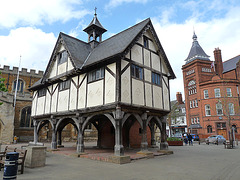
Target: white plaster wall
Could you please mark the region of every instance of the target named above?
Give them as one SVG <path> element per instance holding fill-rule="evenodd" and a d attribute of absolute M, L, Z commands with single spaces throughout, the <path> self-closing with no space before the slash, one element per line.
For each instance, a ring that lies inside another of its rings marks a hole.
<path fill-rule="evenodd" d="M 142 47 L 138 45 L 134 45 L 131 50 L 131 54 L 132 60 L 141 64 L 143 63 L 142 58 Z"/>
<path fill-rule="evenodd" d="M 127 53 L 128 54 L 124 56 L 129 59 L 130 59 L 130 51 Z"/>
<path fill-rule="evenodd" d="M 58 112 L 61 111 L 66 111 L 68 110 L 69 98 L 69 89 L 65 90 L 59 92 L 58 101 L 58 106 L 57 110 Z"/>
<path fill-rule="evenodd" d="M 163 108 L 162 101 L 163 100 L 162 95 L 162 88 L 158 86 L 153 85 L 153 92 L 154 102 L 154 106 L 155 108 L 159 108 L 162 109 Z"/>
<path fill-rule="evenodd" d="M 76 109 L 77 103 L 77 89 L 71 80 L 70 91 L 70 102 L 69 109 L 71 110 Z M 74 78 L 75 80 L 77 79 L 75 78 Z"/>
<path fill-rule="evenodd" d="M 150 67 L 150 51 L 146 49 L 144 49 L 144 65 L 148 67 Z"/>
<path fill-rule="evenodd" d="M 152 36 L 149 30 L 147 30 L 144 34 L 145 36 L 151 39 L 152 39 Z"/>
<path fill-rule="evenodd" d="M 52 67 L 50 71 L 49 78 L 55 77 L 57 72 L 57 60 L 55 59 Z"/>
<path fill-rule="evenodd" d="M 54 94 L 52 96 L 51 109 L 51 113 L 52 113 L 56 112 L 57 100 L 58 89 L 57 85 L 59 84 L 54 84 L 53 87 L 53 92 L 55 90 Z"/>
<path fill-rule="evenodd" d="M 151 82 L 151 71 L 147 69 L 144 68 L 144 75 L 145 81 Z"/>
<path fill-rule="evenodd" d="M 164 107 L 165 110 L 170 110 L 169 103 L 169 93 L 168 89 L 164 83 L 163 86 L 163 93 Z"/>
<path fill-rule="evenodd" d="M 45 114 L 46 114 L 50 113 L 50 109 L 51 105 L 50 106 L 51 100 L 51 96 L 49 92 L 50 91 L 51 92 L 52 91 L 52 87 L 50 86 L 48 87 L 49 91 L 47 89 L 46 96 L 45 110 Z"/>
<path fill-rule="evenodd" d="M 127 66 L 129 62 L 124 60 L 122 60 L 121 63 L 121 70 L 122 70 Z"/>
<path fill-rule="evenodd" d="M 167 72 L 169 72 L 165 63 L 164 62 L 163 60 L 162 63 L 162 73 L 167 74 L 169 73 Z"/>
<path fill-rule="evenodd" d="M 39 97 L 37 101 L 38 101 L 37 104 L 37 106 L 36 115 L 40 115 L 44 114 L 44 108 L 45 100 L 45 96 L 41 97 Z"/>
<path fill-rule="evenodd" d="M 113 63 L 107 66 L 115 75 L 116 73 L 116 63 Z"/>
<path fill-rule="evenodd" d="M 126 70 L 121 76 L 121 100 L 123 103 L 127 103 L 130 104 L 131 102 L 131 94 L 130 79 L 131 75 L 130 77 L 130 65 Z M 122 66 L 123 68 L 124 61 L 122 61 Z"/>
<path fill-rule="evenodd" d="M 153 41 L 149 41 L 149 49 L 155 52 L 157 52 L 157 50 L 154 42 Z"/>
<path fill-rule="evenodd" d="M 96 106 L 103 105 L 103 80 L 101 80 L 91 83 L 88 84 L 87 103 L 87 107 L 91 107 Z"/>
<path fill-rule="evenodd" d="M 152 107 L 152 91 L 151 84 L 145 83 L 145 92 L 146 106 L 151 107 Z"/>
<path fill-rule="evenodd" d="M 159 56 L 153 53 L 151 53 L 152 61 L 152 68 L 158 71 L 160 71 L 160 60 Z"/>
<path fill-rule="evenodd" d="M 65 62 L 63 63 L 58 65 L 58 70 L 57 75 L 61 74 L 66 72 L 67 66 L 67 62 Z"/>
<path fill-rule="evenodd" d="M 37 91 L 34 91 L 33 94 L 32 104 L 31 111 L 31 116 L 35 116 L 37 114 L 35 113 L 36 111 L 37 96 Z"/>
<path fill-rule="evenodd" d="M 105 104 L 115 102 L 116 96 L 115 97 L 116 91 L 116 81 L 114 77 L 107 71 L 105 71 Z"/>
<path fill-rule="evenodd" d="M 83 79 L 85 75 L 84 73 L 84 75 L 80 75 L 79 80 L 80 80 L 79 83 L 81 83 L 82 81 L 82 83 L 79 89 L 78 102 L 78 109 L 85 108 L 86 100 L 86 90 L 87 80 L 87 76 L 84 80 L 84 82 Z"/>
<path fill-rule="evenodd" d="M 74 68 L 72 63 L 69 57 L 68 58 L 68 62 L 67 60 L 68 66 L 67 64 L 68 68 L 67 66 L 67 71 L 73 70 Z"/>
<path fill-rule="evenodd" d="M 143 45 L 143 36 L 141 36 L 137 42 L 142 45 Z"/>
<path fill-rule="evenodd" d="M 144 105 L 144 92 L 143 81 L 138 80 L 134 79 L 132 79 L 132 92 L 133 104 L 140 105 Z"/>
<path fill-rule="evenodd" d="M 165 76 L 163 76 L 164 81 L 161 82 L 164 83 L 168 86 L 168 78 Z"/>

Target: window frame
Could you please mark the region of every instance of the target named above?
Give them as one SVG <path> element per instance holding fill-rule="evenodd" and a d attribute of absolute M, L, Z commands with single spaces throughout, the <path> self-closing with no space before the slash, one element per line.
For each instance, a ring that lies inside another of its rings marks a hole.
<path fill-rule="evenodd" d="M 133 64 L 131 66 L 131 76 L 134 78 L 141 80 L 143 80 L 143 68 L 137 65 Z"/>
<path fill-rule="evenodd" d="M 143 37 L 143 46 L 147 49 L 149 49 L 149 41 L 148 37 L 144 36 Z"/>
<path fill-rule="evenodd" d="M 16 85 L 17 86 L 19 86 L 17 88 L 17 92 L 19 93 L 23 93 L 24 89 L 24 81 L 21 79 L 16 80 L 18 79 L 14 80 L 13 85 L 13 91 L 14 93 L 16 89 Z M 18 81 L 18 85 L 17 84 L 17 80 Z"/>
<path fill-rule="evenodd" d="M 66 62 L 67 62 L 68 58 L 68 54 L 66 50 L 64 50 L 60 52 L 57 54 L 58 62 L 58 64 L 62 64 Z"/>
<path fill-rule="evenodd" d="M 47 89 L 45 88 L 38 90 L 38 97 L 41 97 L 46 96 Z"/>
<path fill-rule="evenodd" d="M 23 108 L 22 107 L 21 113 L 21 117 L 19 127 L 22 128 L 33 128 L 33 122 L 31 118 L 31 106 L 27 106 Z"/>
<path fill-rule="evenodd" d="M 204 95 L 204 99 L 209 99 L 209 95 L 208 90 L 203 90 Z"/>
<path fill-rule="evenodd" d="M 211 116 L 211 109 L 209 104 L 206 104 L 205 107 L 205 115 L 207 116 Z M 210 113 L 207 113 L 208 112 Z"/>
<path fill-rule="evenodd" d="M 161 79 L 161 74 L 153 72 L 152 73 L 152 84 L 160 86 L 162 86 L 161 80 L 162 78 Z"/>
<path fill-rule="evenodd" d="M 223 108 L 221 103 L 219 102 L 217 103 L 216 104 L 216 112 L 217 116 L 222 116 L 223 114 Z M 219 113 L 220 109 L 222 113 L 221 114 Z"/>
<path fill-rule="evenodd" d="M 232 97 L 232 93 L 231 88 L 226 88 L 227 93 L 227 97 Z M 230 90 L 230 91 L 229 92 L 229 90 Z"/>
<path fill-rule="evenodd" d="M 207 133 L 212 133 L 212 127 L 213 126 L 209 125 L 207 127 Z"/>
<path fill-rule="evenodd" d="M 221 95 L 220 88 L 215 88 L 214 90 L 215 98 L 217 98 L 221 97 Z"/>
<path fill-rule="evenodd" d="M 69 89 L 70 89 L 71 79 L 70 79 L 63 81 L 59 83 L 59 91 L 63 91 Z"/>
<path fill-rule="evenodd" d="M 88 73 L 88 83 L 95 82 L 99 80 L 100 80 L 104 79 L 105 75 L 105 68 L 103 67 L 96 69 Z"/>
<path fill-rule="evenodd" d="M 234 104 L 233 103 L 230 103 L 228 104 L 228 111 L 229 111 L 229 115 L 235 115 L 235 111 L 234 111 Z M 231 105 L 231 108 L 233 108 L 230 110 L 230 105 Z M 232 111 L 231 111 L 232 110 Z"/>

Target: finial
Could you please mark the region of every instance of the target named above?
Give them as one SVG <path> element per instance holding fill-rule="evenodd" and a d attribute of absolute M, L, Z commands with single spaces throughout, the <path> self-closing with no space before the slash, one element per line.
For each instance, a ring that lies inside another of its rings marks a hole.
<path fill-rule="evenodd" d="M 96 12 L 97 10 L 96 6 L 94 10 L 95 10 L 95 14 L 94 14 L 96 18 L 97 14 Z"/>
<path fill-rule="evenodd" d="M 193 28 L 193 35 L 192 39 L 195 41 L 197 41 L 197 37 L 195 33 L 195 30 Z"/>

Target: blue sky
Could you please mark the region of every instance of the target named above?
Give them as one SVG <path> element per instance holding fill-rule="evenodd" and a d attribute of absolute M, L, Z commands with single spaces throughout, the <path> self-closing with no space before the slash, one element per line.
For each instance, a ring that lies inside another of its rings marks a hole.
<path fill-rule="evenodd" d="M 135 0 L 43 0 L 7 0 L 0 0 L 0 63 L 2 68 L 3 65 L 18 66 L 20 54 L 22 57 L 21 67 L 39 70 L 45 70 L 58 36 L 59 32 L 63 32 L 85 41 L 87 40 L 87 34 L 82 31 L 92 20 L 94 13 L 94 8 L 97 7 L 97 14 L 100 21 L 104 27 L 108 30 L 103 37 L 105 39 L 133 25 L 142 20 L 150 17 L 163 47 L 177 78 L 171 81 L 171 100 L 175 99 L 175 95 L 178 91 L 183 93 L 183 84 L 181 68 L 184 64 L 192 43 L 193 28 L 194 28 L 201 46 L 213 61 L 213 50 L 218 46 L 222 51 L 222 55 L 224 61 L 240 54 L 240 0 Z"/>

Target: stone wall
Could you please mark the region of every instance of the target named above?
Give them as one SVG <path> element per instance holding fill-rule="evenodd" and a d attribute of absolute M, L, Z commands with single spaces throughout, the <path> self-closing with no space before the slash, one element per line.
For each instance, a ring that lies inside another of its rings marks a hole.
<path fill-rule="evenodd" d="M 13 97 L 12 95 L 7 93 L 8 92 L 0 92 L 0 101 L 4 103 L 0 106 L 0 142 L 4 144 L 8 144 L 13 142 L 14 124 L 14 114 L 13 101 Z"/>

